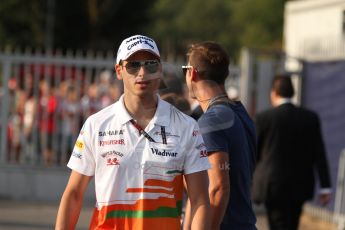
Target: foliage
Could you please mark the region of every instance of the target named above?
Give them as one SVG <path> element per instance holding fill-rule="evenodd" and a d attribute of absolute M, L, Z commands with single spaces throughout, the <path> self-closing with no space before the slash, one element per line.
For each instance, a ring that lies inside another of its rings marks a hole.
<path fill-rule="evenodd" d="M 150 13 L 151 17 L 150 24 L 150 31 L 162 44 L 163 50 L 168 51 L 170 54 L 175 52 L 178 56 L 184 53 L 189 43 L 205 40 L 213 40 L 222 43 L 228 50 L 233 51 L 233 48 L 237 46 L 237 42 L 236 39 L 228 39 L 229 37 L 233 37 L 231 31 L 232 30 L 231 15 L 232 11 L 231 6 L 231 2 L 221 0 L 205 1 L 191 0 L 187 1 L 179 0 L 157 0 L 155 5 Z"/>
<path fill-rule="evenodd" d="M 283 20 L 283 12 L 285 0 L 261 0 L 257 1 L 251 0 L 230 0 L 226 1 L 222 0 L 205 1 L 191 0 L 187 1 L 177 0 L 157 0 L 155 5 L 150 13 L 151 17 L 150 24 L 151 31 L 154 37 L 162 41 L 164 50 L 168 50 L 170 54 L 175 51 L 178 55 L 182 53 L 182 50 L 186 50 L 187 44 L 203 40 L 214 40 L 219 42 L 225 46 L 232 57 L 236 58 L 242 46 L 257 48 L 281 48 Z"/>
<path fill-rule="evenodd" d="M 180 0 L 154 0 L 136 1 L 114 0 L 33 0 L 28 1 L 12 0 L 2 0 L 0 7 L 0 40 L 1 46 L 7 45 L 24 47 L 28 46 L 44 48 L 48 33 L 47 24 L 49 13 L 48 1 L 54 3 L 51 15 L 54 19 L 51 37 L 53 38 L 53 48 L 74 49 L 115 50 L 123 38 L 135 34 L 146 34 L 157 39 L 163 55 L 169 60 L 175 60 L 179 57 L 184 57 L 188 44 L 204 40 L 216 40 L 225 46 L 232 57 L 236 57 L 241 46 L 245 46 L 257 48 L 280 48 L 282 39 L 283 11 L 285 0 L 216 0 L 208 1 L 190 0 L 186 1 Z"/>
<path fill-rule="evenodd" d="M 284 4 L 287 0 L 262 0 L 255 2 L 255 5 L 253 0 L 243 0 L 235 2 L 234 6 L 234 14 L 233 21 L 237 26 L 239 34 L 240 45 L 243 46 L 258 48 L 281 48 L 282 38 Z"/>
<path fill-rule="evenodd" d="M 139 33 L 143 33 L 143 26 L 148 23 L 146 10 L 151 4 L 152 0 L 140 1 L 133 3 L 132 1 L 118 0 L 72 0 L 59 0 L 57 6 L 56 13 L 57 17 L 56 30 L 57 37 L 56 46 L 64 48 L 95 49 L 101 50 L 114 49 L 114 47 L 118 47 L 123 38 Z"/>
<path fill-rule="evenodd" d="M 53 43 L 53 48 L 72 49 L 81 49 L 108 50 L 118 46 L 123 38 L 136 33 L 143 33 L 144 25 L 148 24 L 146 8 L 150 7 L 153 0 L 139 1 L 134 4 L 132 1 L 118 0 L 34 0 L 27 1 L 13 0 L 1 0 L 0 9 L 0 42 L 4 47 L 4 44 L 14 47 L 33 47 L 44 48 L 47 36 L 47 30 L 46 26 L 48 14 L 47 7 L 49 2 L 53 2 L 52 16 L 54 17 L 54 22 L 52 31 Z"/>
<path fill-rule="evenodd" d="M 44 13 L 45 9 L 44 6 L 43 1 L 37 0 L 26 1 L 16 0 L 2 0 L 0 6 L 0 42 L 1 46 L 10 46 L 15 47 L 19 46 L 24 47 L 30 46 L 32 47 L 37 46 L 41 46 L 44 42 L 44 30 L 41 29 L 44 28 Z"/>

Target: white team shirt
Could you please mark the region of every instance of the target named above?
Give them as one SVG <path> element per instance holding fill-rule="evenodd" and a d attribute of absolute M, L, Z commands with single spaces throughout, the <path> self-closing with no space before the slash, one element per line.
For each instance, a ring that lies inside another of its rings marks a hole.
<path fill-rule="evenodd" d="M 118 101 L 88 118 L 84 124 L 81 130 L 68 163 L 68 167 L 84 175 L 95 177 L 95 186 L 98 211 L 105 206 L 113 206 L 117 211 L 121 204 L 134 206 L 140 200 L 167 198 L 180 202 L 183 186 L 181 179 L 183 174 L 188 174 L 209 169 L 210 165 L 207 158 L 206 149 L 199 131 L 198 123 L 192 118 L 186 115 L 158 97 L 158 105 L 154 116 L 145 129 L 145 132 L 156 141 L 151 143 L 144 135 L 140 135 L 136 127 L 130 122 L 131 118 L 124 105 L 124 99 L 123 94 Z M 163 143 L 162 126 L 165 130 L 166 144 Z M 178 194 L 174 194 L 177 190 L 181 190 Z"/>

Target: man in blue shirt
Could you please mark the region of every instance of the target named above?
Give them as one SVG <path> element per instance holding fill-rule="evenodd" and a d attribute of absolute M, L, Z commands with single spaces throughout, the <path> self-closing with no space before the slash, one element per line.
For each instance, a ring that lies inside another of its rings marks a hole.
<path fill-rule="evenodd" d="M 229 57 L 225 50 L 218 44 L 214 42 L 202 42 L 191 46 L 187 54 L 188 64 L 182 67 L 184 71 L 190 96 L 199 101 L 204 113 L 198 120 L 200 131 L 204 140 L 207 150 L 207 154 L 212 167 L 208 172 L 209 178 L 209 193 L 211 205 L 212 221 L 212 229 L 255 230 L 256 217 L 253 211 L 250 192 L 252 177 L 255 165 L 256 151 L 256 137 L 254 124 L 247 112 L 241 103 L 230 100 L 226 94 L 224 84 L 229 72 Z M 184 227 L 188 228 L 188 208 Z"/>

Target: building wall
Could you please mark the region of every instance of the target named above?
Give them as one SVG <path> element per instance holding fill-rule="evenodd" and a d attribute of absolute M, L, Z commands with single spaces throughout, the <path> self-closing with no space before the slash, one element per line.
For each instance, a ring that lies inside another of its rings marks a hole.
<path fill-rule="evenodd" d="M 301 105 L 315 111 L 319 114 L 321 121 L 324 140 L 329 162 L 333 193 L 335 193 L 340 152 L 345 148 L 343 135 L 345 111 L 342 106 L 344 97 L 345 87 L 344 81 L 345 39 L 345 0 L 302 0 L 287 2 L 285 9 L 284 40 L 285 50 L 287 57 L 286 67 L 288 71 L 299 72 L 300 78 L 299 84 L 301 93 Z M 333 211 L 335 201 L 333 199 L 331 203 L 326 207 Z"/>
<path fill-rule="evenodd" d="M 342 46 L 344 36 L 343 23 L 344 22 L 343 13 L 345 10 L 345 0 L 305 0 L 303 1 L 290 1 L 286 3 L 284 19 L 284 49 L 289 57 L 298 58 L 331 58 L 339 58 L 339 54 L 330 51 L 335 50 L 339 50 L 339 46 Z M 290 60 L 287 64 L 288 69 L 291 71 L 297 71 L 300 66 L 298 64 L 296 60 Z M 345 57 L 345 53 L 341 53 L 341 56 Z"/>

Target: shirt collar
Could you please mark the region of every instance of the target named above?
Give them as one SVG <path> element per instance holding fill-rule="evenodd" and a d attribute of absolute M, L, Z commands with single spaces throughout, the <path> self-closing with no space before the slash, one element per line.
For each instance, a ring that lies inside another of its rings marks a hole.
<path fill-rule="evenodd" d="M 157 109 L 154 116 L 152 120 L 154 123 L 155 124 L 161 126 L 168 126 L 170 122 L 170 118 L 171 108 L 170 104 L 165 101 L 161 99 L 159 95 L 157 95 L 158 99 L 158 104 Z"/>
<path fill-rule="evenodd" d="M 133 119 L 128 112 L 124 105 L 124 95 L 121 95 L 121 96 L 116 104 L 115 111 L 116 112 L 118 113 L 119 120 L 121 124 L 122 125 L 128 122 L 132 119 Z"/>
<path fill-rule="evenodd" d="M 169 120 L 170 114 L 170 104 L 162 100 L 158 94 L 157 93 L 158 101 L 158 105 L 155 113 L 153 118 L 151 122 L 155 122 L 153 123 L 160 126 L 168 126 L 170 122 Z M 133 119 L 128 112 L 124 105 L 124 95 L 122 95 L 116 104 L 115 110 L 118 114 L 119 120 L 122 125 L 128 122 L 132 119 Z"/>
<path fill-rule="evenodd" d="M 283 104 L 292 103 L 292 99 L 290 98 L 281 98 L 277 99 L 277 106 L 279 106 Z"/>

